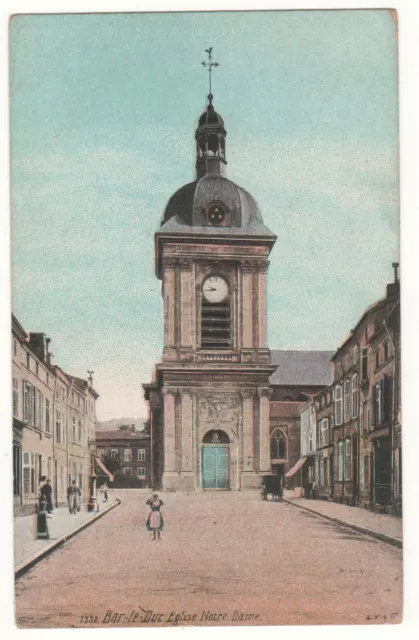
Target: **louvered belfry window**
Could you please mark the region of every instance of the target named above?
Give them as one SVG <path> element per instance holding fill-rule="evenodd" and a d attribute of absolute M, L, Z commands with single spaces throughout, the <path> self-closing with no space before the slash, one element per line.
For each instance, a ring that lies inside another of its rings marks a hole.
<path fill-rule="evenodd" d="M 202 297 L 201 308 L 201 347 L 204 349 L 225 349 L 231 347 L 231 306 L 229 298 L 219 303 L 209 303 Z"/>

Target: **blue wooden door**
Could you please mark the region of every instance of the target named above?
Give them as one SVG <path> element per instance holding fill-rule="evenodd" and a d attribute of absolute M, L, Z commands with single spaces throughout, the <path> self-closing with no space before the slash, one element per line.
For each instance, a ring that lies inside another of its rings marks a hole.
<path fill-rule="evenodd" d="M 229 477 L 228 468 L 229 464 L 228 453 L 228 446 L 220 446 L 204 445 L 202 448 L 202 485 L 204 489 L 229 489 Z"/>

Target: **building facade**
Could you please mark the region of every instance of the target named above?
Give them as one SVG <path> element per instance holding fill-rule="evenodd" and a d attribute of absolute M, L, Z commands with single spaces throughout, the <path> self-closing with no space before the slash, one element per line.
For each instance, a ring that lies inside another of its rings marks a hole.
<path fill-rule="evenodd" d="M 313 487 L 315 483 L 316 455 L 316 416 L 314 399 L 312 398 L 301 406 L 300 411 L 301 451 L 301 460 L 303 463 L 301 466 L 301 492 L 304 497 L 312 497 Z"/>
<path fill-rule="evenodd" d="M 331 499 L 334 485 L 334 450 L 332 437 L 334 422 L 334 400 L 333 385 L 327 387 L 316 395 L 314 399 L 314 404 L 316 423 L 316 448 L 315 471 L 315 497 L 323 499 Z"/>
<path fill-rule="evenodd" d="M 40 476 L 45 475 L 51 476 L 53 468 L 54 446 L 53 428 L 54 378 L 47 363 L 43 360 L 35 339 L 35 343 L 13 315 L 12 320 L 12 378 L 13 440 L 14 509 L 16 515 L 28 513 L 33 510 L 38 490 Z"/>
<path fill-rule="evenodd" d="M 45 476 L 51 480 L 53 488 L 53 501 L 56 507 L 67 503 L 67 485 L 75 479 L 82 492 L 86 505 L 90 497 L 89 479 L 92 472 L 89 433 L 92 440 L 95 432 L 95 405 L 98 395 L 89 382 L 67 375 L 59 366 L 51 364 L 51 355 L 48 349 L 50 340 L 41 333 L 27 333 L 13 314 L 12 319 L 12 376 L 14 511 L 17 516 L 33 512 L 36 506 L 40 477 Z"/>
<path fill-rule="evenodd" d="M 149 434 L 138 431 L 121 430 L 115 431 L 105 431 L 97 430 L 95 441 L 97 454 L 105 464 L 108 458 L 118 461 L 114 474 L 114 479 L 111 485 L 113 489 L 119 487 L 132 488 L 149 488 L 151 485 L 151 457 L 150 438 Z"/>
<path fill-rule="evenodd" d="M 333 381 L 331 385 L 322 389 L 315 397 L 313 402 L 299 408 L 301 436 L 301 455 L 307 457 L 308 463 L 303 465 L 303 479 L 308 479 L 312 449 L 307 447 L 307 424 L 308 406 L 314 412 L 316 424 L 316 457 L 314 473 L 317 496 L 348 504 L 401 515 L 402 505 L 401 381 L 400 297 L 397 273 L 395 282 L 387 286 L 386 296 L 367 308 L 355 327 L 331 358 Z"/>
<path fill-rule="evenodd" d="M 223 121 L 212 105 L 213 96 L 209 94 L 207 108 L 200 118 L 196 134 L 196 179 L 176 192 L 170 199 L 165 210 L 160 230 L 155 235 L 156 276 L 162 281 L 164 317 L 164 342 L 162 362 L 156 366 L 154 381 L 144 385 L 145 397 L 149 402 L 154 464 L 153 483 L 165 490 L 242 489 L 259 487 L 259 474 L 270 472 L 269 403 L 271 392 L 269 379 L 275 368 L 271 364 L 266 332 L 266 281 L 270 252 L 277 237 L 265 227 L 260 210 L 250 194 L 226 178 L 225 130 Z"/>

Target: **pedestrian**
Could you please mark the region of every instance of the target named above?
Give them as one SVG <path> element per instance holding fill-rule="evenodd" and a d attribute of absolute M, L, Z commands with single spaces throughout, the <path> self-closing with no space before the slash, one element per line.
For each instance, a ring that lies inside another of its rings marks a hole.
<path fill-rule="evenodd" d="M 279 493 L 278 497 L 280 502 L 283 502 L 284 484 L 284 479 L 282 475 L 281 474 L 279 481 Z"/>
<path fill-rule="evenodd" d="M 46 482 L 41 489 L 41 498 L 45 501 L 47 513 L 51 514 L 53 510 L 52 493 L 52 484 L 50 479 L 47 479 Z"/>
<path fill-rule="evenodd" d="M 40 503 L 42 499 L 42 491 L 44 486 L 46 482 L 46 476 L 42 475 L 44 476 L 40 476 L 39 481 L 36 499 L 36 510 L 40 510 Z"/>
<path fill-rule="evenodd" d="M 100 487 L 100 491 L 102 494 L 103 498 L 103 502 L 107 502 L 108 500 L 108 487 L 106 482 Z"/>
<path fill-rule="evenodd" d="M 74 479 L 71 484 L 67 490 L 67 495 L 68 503 L 70 514 L 76 513 L 76 512 L 80 511 L 79 499 L 81 495 L 81 492 Z"/>
<path fill-rule="evenodd" d="M 162 530 L 164 526 L 163 516 L 160 510 L 163 505 L 163 501 L 159 498 L 158 494 L 153 494 L 152 498 L 148 499 L 146 503 L 150 508 L 150 513 L 147 520 L 146 525 L 147 530 L 153 532 L 153 536 L 152 540 L 156 540 L 156 535 L 158 540 L 161 539 L 160 535 Z"/>

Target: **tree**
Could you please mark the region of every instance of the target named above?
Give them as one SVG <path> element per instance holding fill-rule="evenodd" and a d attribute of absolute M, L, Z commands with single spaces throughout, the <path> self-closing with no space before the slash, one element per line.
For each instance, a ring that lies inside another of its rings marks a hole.
<path fill-rule="evenodd" d="M 105 466 L 112 475 L 121 468 L 121 463 L 119 453 L 117 455 L 113 454 L 109 451 L 102 457 L 102 461 Z"/>
<path fill-rule="evenodd" d="M 122 425 L 118 426 L 118 430 L 120 431 L 124 431 L 135 432 L 135 424 L 131 425 Z"/>

